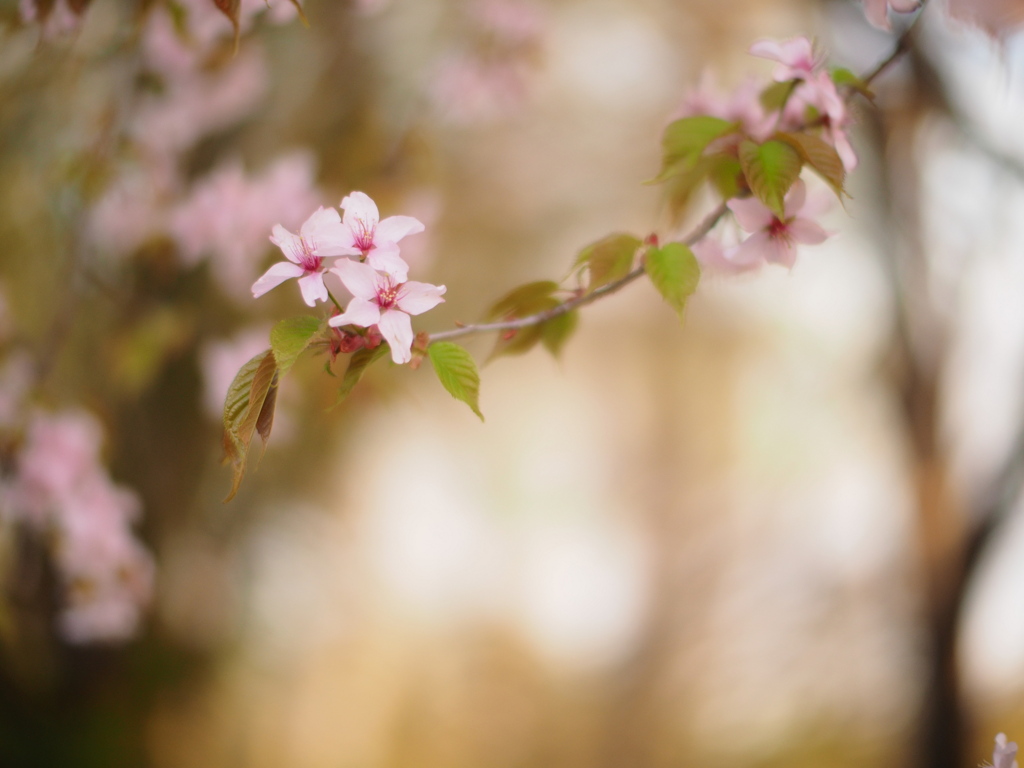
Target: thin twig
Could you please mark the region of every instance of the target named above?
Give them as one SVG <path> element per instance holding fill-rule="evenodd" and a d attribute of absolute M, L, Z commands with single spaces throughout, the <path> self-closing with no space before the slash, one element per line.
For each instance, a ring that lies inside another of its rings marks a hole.
<path fill-rule="evenodd" d="M 644 264 L 640 264 L 623 277 L 596 289 L 590 293 L 575 297 L 547 310 L 523 317 L 501 322 L 468 325 L 430 335 L 428 343 L 456 338 L 472 334 L 494 331 L 516 330 L 540 324 L 593 302 L 598 299 L 613 293 L 645 274 Z M 696 227 L 682 242 L 691 246 L 705 236 L 728 210 L 724 201 Z"/>
<path fill-rule="evenodd" d="M 889 68 L 894 63 L 910 49 L 916 21 L 900 35 L 892 52 L 862 79 L 864 84 L 869 85 Z"/>

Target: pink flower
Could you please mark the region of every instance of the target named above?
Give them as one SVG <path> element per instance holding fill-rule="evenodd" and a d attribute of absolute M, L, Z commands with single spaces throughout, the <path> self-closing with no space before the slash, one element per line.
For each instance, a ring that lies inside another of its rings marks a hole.
<path fill-rule="evenodd" d="M 742 229 L 753 234 L 740 244 L 733 260 L 745 264 L 753 264 L 762 260 L 792 268 L 796 258 L 795 244 L 820 244 L 830 235 L 806 214 L 810 212 L 806 204 L 806 186 L 801 180 L 796 180 L 786 197 L 784 203 L 784 218 L 780 219 L 769 209 L 758 200 L 753 198 L 731 200 L 727 204 Z"/>
<path fill-rule="evenodd" d="M 394 216 L 381 220 L 377 206 L 371 198 L 364 193 L 356 191 L 345 197 L 341 202 L 341 208 L 345 210 L 342 222 L 345 229 L 342 242 L 351 249 L 354 255 L 362 255 L 371 267 L 388 273 L 402 282 L 408 277 L 408 265 L 399 255 L 398 243 L 403 237 L 424 231 L 424 225 L 418 220 L 409 216 Z"/>
<path fill-rule="evenodd" d="M 681 105 L 671 117 L 672 120 L 688 117 L 706 115 L 740 123 L 745 134 L 759 141 L 765 141 L 775 131 L 779 116 L 777 112 L 767 113 L 760 99 L 762 86 L 756 79 L 750 78 L 741 83 L 732 93 L 726 96 L 716 87 L 712 75 L 705 71 L 702 75 L 697 88 L 686 95 Z M 738 142 L 741 137 L 735 135 L 731 140 Z"/>
<path fill-rule="evenodd" d="M 27 23 L 38 22 L 41 26 L 42 39 L 49 40 L 69 37 L 78 31 L 82 23 L 81 15 L 75 12 L 66 0 L 56 0 L 45 13 L 39 13 L 39 4 L 33 0 L 20 0 L 19 9 L 22 20 Z"/>
<path fill-rule="evenodd" d="M 702 271 L 727 275 L 741 274 L 759 269 L 765 263 L 760 255 L 749 249 L 742 249 L 737 245 L 727 246 L 715 238 L 705 237 L 692 246 L 692 251 L 701 266 Z"/>
<path fill-rule="evenodd" d="M 381 334 L 390 346 L 393 361 L 400 364 L 410 362 L 413 337 L 410 315 L 418 315 L 442 303 L 446 287 L 400 279 L 394 275 L 378 272 L 368 265 L 350 260 L 341 260 L 331 271 L 337 274 L 353 296 L 344 313 L 330 319 L 329 324 L 335 327 L 351 324 L 363 327 L 377 326 Z"/>
<path fill-rule="evenodd" d="M 888 18 L 888 12 L 889 8 L 898 13 L 909 13 L 918 9 L 922 5 L 921 0 L 864 0 L 864 8 L 867 19 L 873 26 L 885 30 L 891 30 L 891 25 Z"/>
<path fill-rule="evenodd" d="M 1017 768 L 1016 758 L 1018 747 L 1016 743 L 1007 741 L 1007 736 L 1003 733 L 999 733 L 995 738 L 995 745 L 992 762 L 993 768 Z"/>
<path fill-rule="evenodd" d="M 290 278 L 297 277 L 304 301 L 309 306 L 315 306 L 316 300 L 327 301 L 328 293 L 323 281 L 325 269 L 323 262 L 324 257 L 348 255 L 359 255 L 359 250 L 352 248 L 337 211 L 321 207 L 301 226 L 299 235 L 295 235 L 280 225 L 274 225 L 270 240 L 281 249 L 288 261 L 275 264 L 252 285 L 253 297 L 259 297 Z"/>
<path fill-rule="evenodd" d="M 846 104 L 827 72 L 819 72 L 806 79 L 798 85 L 786 105 L 783 123 L 794 128 L 800 128 L 812 121 L 821 127 L 822 138 L 835 148 L 847 172 L 852 170 L 858 165 L 858 159 L 847 135 L 846 130 L 852 119 Z"/>
<path fill-rule="evenodd" d="M 816 52 L 810 40 L 805 37 L 797 37 L 786 41 L 762 40 L 755 42 L 749 50 L 750 54 L 779 62 L 772 77 L 779 82 L 797 79 L 807 79 L 819 70 L 824 59 L 820 52 Z"/>
<path fill-rule="evenodd" d="M 177 205 L 169 217 L 169 233 L 179 244 L 179 255 L 186 266 L 196 265 L 203 257 L 209 257 L 213 276 L 223 290 L 233 299 L 251 301 L 251 285 L 257 276 L 254 256 L 262 253 L 267 246 L 266 233 L 276 224 L 296 229 L 323 196 L 315 187 L 315 161 L 305 152 L 294 152 L 279 158 L 268 167 L 256 173 L 248 173 L 239 161 L 229 161 L 196 182 L 186 198 Z"/>

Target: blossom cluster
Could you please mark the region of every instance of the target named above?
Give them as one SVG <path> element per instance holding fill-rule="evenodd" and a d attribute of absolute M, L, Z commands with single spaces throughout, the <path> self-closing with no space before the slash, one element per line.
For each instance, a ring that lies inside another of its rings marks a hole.
<path fill-rule="evenodd" d="M 410 362 L 413 337 L 410 315 L 418 315 L 442 303 L 446 287 L 408 280 L 409 267 L 400 254 L 399 240 L 425 230 L 419 219 L 408 216 L 393 216 L 381 220 L 377 206 L 367 194 L 356 191 L 341 200 L 342 217 L 337 209 L 321 207 L 310 216 L 295 235 L 279 224 L 273 227 L 270 240 L 281 249 L 287 261 L 276 263 L 252 286 L 253 297 L 258 297 L 288 280 L 296 277 L 304 302 L 311 307 L 331 297 L 323 279 L 328 272 L 335 274 L 352 296 L 345 310 L 328 321 L 333 329 L 352 325 L 369 331 L 358 336 L 360 346 L 374 346 L 381 337 L 388 343 L 394 363 Z M 347 334 L 347 349 L 354 349 L 352 334 Z M 329 268 L 325 259 L 335 259 Z"/>
<path fill-rule="evenodd" d="M 824 57 L 806 37 L 800 37 L 785 41 L 760 40 L 750 48 L 751 54 L 774 61 L 773 81 L 786 89 L 782 99 L 773 104 L 765 96 L 772 91 L 749 79 L 728 96 L 718 93 L 708 76 L 704 77 L 698 89 L 687 97 L 675 116 L 682 119 L 703 116 L 717 118 L 738 127 L 712 142 L 708 150 L 723 155 L 738 156 L 740 144 L 749 140 L 761 145 L 775 137 L 803 133 L 830 147 L 841 166 L 836 172 L 841 174 L 857 167 L 857 157 L 846 133 L 852 119 L 847 105 L 824 63 Z M 814 219 L 828 208 L 826 200 L 808 192 L 804 182 L 797 178 L 786 192 L 782 209 L 773 209 L 755 196 L 747 197 L 727 195 L 727 206 L 744 237 L 728 245 L 716 237 L 705 237 L 692 249 L 704 267 L 712 271 L 737 273 L 756 270 L 766 264 L 777 264 L 791 269 L 795 262 L 797 245 L 820 244 L 829 235 Z"/>
<path fill-rule="evenodd" d="M 123 125 L 130 149 L 118 162 L 102 195 L 90 209 L 88 234 L 103 256 L 127 257 L 152 241 L 173 241 L 182 267 L 188 270 L 208 258 L 212 276 L 228 298 L 243 300 L 253 279 L 254 251 L 262 246 L 265 231 L 278 220 L 294 227 L 322 195 L 315 185 L 316 163 L 310 152 L 296 151 L 283 154 L 256 171 L 247 170 L 238 158 L 230 156 L 202 175 L 191 179 L 186 154 L 204 139 L 235 125 L 256 110 L 267 91 L 270 69 L 258 40 L 248 39 L 235 55 L 225 55 L 232 45 L 233 26 L 211 0 L 180 0 L 177 4 L 151 3 L 141 24 L 139 66 L 147 82 L 158 83 L 159 87 L 140 88 Z M 284 24 L 296 17 L 297 9 L 289 0 L 242 0 L 238 8 L 239 30 L 243 35 L 258 24 Z"/>
<path fill-rule="evenodd" d="M 151 557 L 131 531 L 140 514 L 140 502 L 133 492 L 112 482 L 100 460 L 102 430 L 96 419 L 83 411 L 66 411 L 55 413 L 36 411 L 30 415 L 24 437 L 12 463 L 13 469 L 0 486 L 0 524 L 23 525 L 50 548 L 63 596 L 58 628 L 65 639 L 75 643 L 124 640 L 136 634 L 142 609 L 150 600 L 154 568 Z"/>

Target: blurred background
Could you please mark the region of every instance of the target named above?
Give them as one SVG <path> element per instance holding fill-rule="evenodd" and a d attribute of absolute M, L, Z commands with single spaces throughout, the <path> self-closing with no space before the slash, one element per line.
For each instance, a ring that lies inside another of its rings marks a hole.
<path fill-rule="evenodd" d="M 706 274 L 681 326 L 649 285 L 637 284 L 588 308 L 559 360 L 539 350 L 482 367 L 482 425 L 423 369 L 378 365 L 339 408 L 322 357 L 304 356 L 284 384 L 272 440 L 229 505 L 230 471 L 220 465 L 220 408 L 229 381 L 279 319 L 307 311 L 292 284 L 253 301 L 248 288 L 276 258 L 267 237 L 274 223 L 295 230 L 315 208 L 362 189 L 388 214 L 417 216 L 427 230 L 401 243 L 414 278 L 448 286 L 447 302 L 413 324 L 429 332 L 476 320 L 510 287 L 535 279 L 562 279 L 580 247 L 614 231 L 681 237 L 650 177 L 659 169 L 661 129 L 706 72 L 726 91 L 773 66 L 746 53 L 754 39 L 812 35 L 835 64 L 865 73 L 892 50 L 896 37 L 867 26 L 860 3 L 718 0 L 306 0 L 307 28 L 285 0 L 242 2 L 237 54 L 229 23 L 208 1 L 47 3 L 0 1 L 0 469 L 0 766 L 358 768 L 978 765 L 998 731 L 1024 740 L 1024 521 L 1018 513 L 1023 455 L 1024 257 L 1023 48 L 948 22 L 934 2 L 922 14 L 905 57 L 877 82 L 875 106 L 858 101 L 852 199 L 832 205 L 827 244 L 802 250 L 796 268 L 734 278 Z M 76 540 L 39 489 L 60 486 L 81 503 L 83 483 L 97 489 L 91 528 Z M 482 363 L 495 341 L 481 336 L 467 344 Z"/>

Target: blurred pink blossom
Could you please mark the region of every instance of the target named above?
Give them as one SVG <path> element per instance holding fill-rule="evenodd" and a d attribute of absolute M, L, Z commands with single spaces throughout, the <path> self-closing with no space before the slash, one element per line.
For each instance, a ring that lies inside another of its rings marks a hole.
<path fill-rule="evenodd" d="M 259 272 L 263 255 L 268 251 L 267 234 L 276 223 L 295 229 L 322 196 L 315 186 L 315 163 L 311 154 L 296 151 L 277 159 L 269 168 L 256 175 L 247 175 L 240 162 L 228 162 L 195 184 L 188 197 L 176 206 L 169 216 L 169 232 L 178 244 L 183 262 L 187 265 L 197 264 L 204 257 L 210 257 L 214 277 L 228 296 L 241 300 L 251 298 L 250 289 Z"/>
<path fill-rule="evenodd" d="M 820 70 L 825 58 L 820 51 L 815 51 L 812 43 L 807 37 L 797 37 L 782 41 L 767 39 L 756 41 L 749 50 L 751 55 L 779 62 L 773 73 L 773 78 L 779 82 L 795 79 L 807 79 Z"/>
<path fill-rule="evenodd" d="M 64 637 L 71 642 L 127 640 L 136 630 L 142 608 L 150 598 L 154 568 L 149 554 L 134 537 L 131 527 L 140 514 L 140 503 L 134 493 L 113 483 L 100 462 L 101 427 L 95 418 L 83 412 L 35 413 L 31 415 L 13 477 L 5 488 L 3 514 L 11 520 L 25 522 L 49 543 L 65 594 L 60 626 Z"/>
<path fill-rule="evenodd" d="M 868 20 L 873 26 L 887 31 L 891 30 L 891 24 L 888 17 L 889 8 L 898 13 L 910 13 L 921 7 L 923 0 L 864 0 L 864 11 Z"/>
<path fill-rule="evenodd" d="M 1018 745 L 1014 742 L 1008 742 L 1006 735 L 1000 732 L 995 738 L 995 744 L 993 755 L 992 764 L 993 768 L 1017 768 L 1016 758 L 1018 750 Z"/>
<path fill-rule="evenodd" d="M 170 190 L 163 188 L 158 174 L 154 175 L 141 168 L 123 168 L 121 174 L 117 176 L 90 210 L 87 228 L 89 237 L 104 253 L 121 256 L 130 254 L 148 240 L 164 231 L 166 224 L 166 213 L 163 199 Z"/>
<path fill-rule="evenodd" d="M 798 179 L 785 197 L 783 218 L 778 218 L 776 214 L 755 198 L 729 200 L 727 204 L 742 229 L 752 234 L 741 243 L 732 260 L 745 264 L 754 264 L 763 261 L 792 268 L 796 258 L 796 244 L 820 244 L 830 235 L 810 217 L 822 212 L 822 204 L 816 199 L 808 204 L 805 183 Z"/>
<path fill-rule="evenodd" d="M 73 501 L 78 488 L 97 469 L 102 433 L 100 425 L 93 417 L 83 412 L 68 412 L 52 415 L 39 411 L 31 420 L 18 461 L 16 493 L 18 504 L 15 512 L 21 518 L 41 528 L 48 524 L 56 510 Z"/>
<path fill-rule="evenodd" d="M 546 20 L 536 5 L 520 0 L 476 0 L 466 5 L 466 17 L 471 26 L 469 33 L 472 41 L 465 49 L 449 54 L 437 66 L 431 89 L 432 99 L 446 119 L 461 123 L 484 122 L 507 117 L 515 113 L 526 99 L 541 56 Z"/>
<path fill-rule="evenodd" d="M 179 28 L 169 9 L 163 4 L 156 5 L 148 15 L 143 29 L 142 50 L 145 61 L 153 69 L 168 77 L 183 77 L 199 71 L 207 62 L 217 45 L 229 41 L 233 33 L 232 25 L 226 16 L 218 10 L 210 0 L 179 0 L 183 22 Z M 239 26 L 242 34 L 249 30 L 257 16 L 261 15 L 273 24 L 287 23 L 296 17 L 297 10 L 289 0 L 242 0 L 239 10 Z"/>
<path fill-rule="evenodd" d="M 258 47 L 248 46 L 225 65 L 215 70 L 193 74 L 170 82 L 162 92 L 149 95 L 141 100 L 130 129 L 133 138 L 151 152 L 175 156 L 209 134 L 229 127 L 251 112 L 266 93 L 268 78 L 264 56 Z"/>
<path fill-rule="evenodd" d="M 839 93 L 828 72 L 821 71 L 802 81 L 796 88 L 790 97 L 784 110 L 783 123 L 785 127 L 800 128 L 809 124 L 819 127 L 822 133 L 822 138 L 834 147 L 847 171 L 853 170 L 858 165 L 858 159 L 846 131 L 853 120 L 846 103 Z"/>
<path fill-rule="evenodd" d="M 30 354 L 25 351 L 8 354 L 0 366 L 0 429 L 7 429 L 16 426 L 24 414 L 26 400 L 34 380 L 36 369 Z"/>
<path fill-rule="evenodd" d="M 545 32 L 545 20 L 538 6 L 522 0 L 478 0 L 467 7 L 469 15 L 484 33 L 493 36 L 499 44 L 509 47 L 531 47 L 538 44 Z"/>
<path fill-rule="evenodd" d="M 714 237 L 709 236 L 702 239 L 692 246 L 692 251 L 700 264 L 703 271 L 728 275 L 740 274 L 755 271 L 761 268 L 765 262 L 757 253 L 749 249 L 742 249 L 737 245 L 731 245 L 727 246 Z"/>
<path fill-rule="evenodd" d="M 269 349 L 269 327 L 258 326 L 246 329 L 229 339 L 209 341 L 203 345 L 200 355 L 200 361 L 203 378 L 203 410 L 215 421 L 219 422 L 222 417 L 225 397 L 232 381 L 242 366 L 256 355 Z"/>
<path fill-rule="evenodd" d="M 670 116 L 672 120 L 689 117 L 705 115 L 741 123 L 744 133 L 758 141 L 764 141 L 774 132 L 779 118 L 778 113 L 766 111 L 760 99 L 762 86 L 755 78 L 747 78 L 727 96 L 715 86 L 713 75 L 706 70 L 702 75 L 696 89 L 687 94 L 679 108 Z M 736 136 L 733 140 L 738 142 L 741 138 Z"/>
<path fill-rule="evenodd" d="M 451 55 L 440 63 L 431 90 L 433 100 L 446 119 L 463 124 L 488 122 L 505 118 L 516 113 L 525 100 L 529 89 L 530 68 L 517 61 L 491 60 L 465 53 Z"/>
<path fill-rule="evenodd" d="M 333 269 L 353 296 L 344 313 L 330 319 L 329 323 L 333 328 L 351 324 L 362 327 L 377 326 L 384 339 L 389 343 L 393 361 L 399 364 L 411 361 L 411 348 L 414 338 L 409 315 L 418 315 L 442 303 L 447 288 L 414 281 L 404 282 L 391 275 L 379 273 L 367 264 L 344 259 L 336 263 Z"/>
<path fill-rule="evenodd" d="M 82 23 L 82 17 L 73 11 L 67 0 L 55 0 L 48 14 L 41 20 L 37 8 L 36 0 L 19 0 L 19 10 L 22 20 L 27 23 L 41 22 L 41 36 L 46 40 L 69 37 L 78 31 Z"/>

